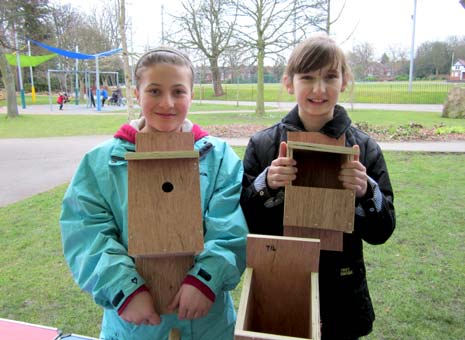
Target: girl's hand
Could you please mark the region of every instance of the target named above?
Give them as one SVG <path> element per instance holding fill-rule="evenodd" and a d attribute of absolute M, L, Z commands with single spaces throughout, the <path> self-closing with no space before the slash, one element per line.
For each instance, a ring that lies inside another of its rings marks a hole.
<path fill-rule="evenodd" d="M 268 169 L 267 176 L 266 180 L 269 188 L 273 189 L 277 189 L 284 186 L 289 184 L 296 178 L 297 168 L 295 167 L 296 161 L 291 158 L 286 157 L 287 153 L 287 142 L 281 142 L 279 150 L 278 158 L 272 161 L 272 162 Z"/>
<path fill-rule="evenodd" d="M 178 308 L 178 316 L 179 320 L 185 320 L 183 319 L 192 320 L 197 319 L 203 317 L 207 315 L 213 303 L 210 299 L 205 296 L 202 292 L 195 287 L 191 285 L 187 284 L 183 284 L 168 308 L 174 311 Z"/>
<path fill-rule="evenodd" d="M 154 303 L 151 295 L 148 291 L 144 291 L 135 295 L 123 311 L 120 316 L 125 321 L 139 325 L 143 324 L 148 325 L 159 325 L 161 322 L 160 316 L 156 312 L 154 308 Z"/>
<path fill-rule="evenodd" d="M 355 191 L 357 198 L 361 198 L 366 194 L 368 177 L 366 173 L 366 169 L 359 161 L 359 152 L 353 157 L 355 158 L 351 161 L 347 161 L 341 166 L 341 170 L 338 177 L 342 184 L 345 189 L 350 189 Z M 354 145 L 353 148 L 359 151 L 359 145 Z"/>

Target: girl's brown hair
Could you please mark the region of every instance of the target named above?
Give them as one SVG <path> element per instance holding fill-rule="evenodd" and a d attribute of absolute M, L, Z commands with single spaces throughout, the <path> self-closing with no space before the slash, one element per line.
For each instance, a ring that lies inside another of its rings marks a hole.
<path fill-rule="evenodd" d="M 134 72 L 136 83 L 136 87 L 139 88 L 141 76 L 142 76 L 142 70 L 148 67 L 158 64 L 168 64 L 188 67 L 191 72 L 191 90 L 193 89 L 194 79 L 194 67 L 191 61 L 188 56 L 184 53 L 176 49 L 170 47 L 166 47 L 162 46 L 151 50 L 147 52 L 141 56 L 136 64 Z"/>
<path fill-rule="evenodd" d="M 337 67 L 341 64 L 342 75 L 349 81 L 352 77 L 351 72 L 346 60 L 344 53 L 340 47 L 327 34 L 320 34 L 309 38 L 300 43 L 292 52 L 289 58 L 287 66 L 284 73 L 287 77 L 288 81 L 292 81 L 295 74 L 304 73 L 315 71 L 330 65 Z"/>

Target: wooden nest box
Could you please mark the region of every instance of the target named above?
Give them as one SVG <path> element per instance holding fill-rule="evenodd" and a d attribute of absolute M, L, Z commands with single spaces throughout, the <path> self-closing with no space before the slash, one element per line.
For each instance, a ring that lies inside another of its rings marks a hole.
<path fill-rule="evenodd" d="M 253 340 L 304 339 L 319 340 L 320 336 L 318 272 L 320 245 L 320 240 L 288 237 L 256 235 L 250 234 L 247 240 L 247 266 L 244 276 L 241 297 L 235 331 L 235 340 Z"/>
<path fill-rule="evenodd" d="M 284 226 L 284 235 L 288 236 L 317 238 L 321 239 L 321 249 L 342 251 L 343 232 L 352 233 L 354 224 L 355 204 L 355 194 L 353 190 L 344 189 L 338 177 L 342 164 L 357 154 L 357 150 L 345 146 L 345 138 L 334 139 L 320 133 L 312 132 L 288 132 L 288 157 L 296 159 L 298 172 L 296 179 L 289 185 L 285 189 Z"/>
<path fill-rule="evenodd" d="M 171 313 L 166 307 L 172 301 L 188 271 L 193 264 L 194 255 L 203 250 L 203 230 L 200 193 L 198 154 L 193 147 L 193 135 L 189 133 L 137 133 L 136 138 L 136 152 L 125 154 L 128 161 L 128 253 L 135 258 L 136 268 L 145 280 L 155 302 L 155 310 L 161 314 Z"/>

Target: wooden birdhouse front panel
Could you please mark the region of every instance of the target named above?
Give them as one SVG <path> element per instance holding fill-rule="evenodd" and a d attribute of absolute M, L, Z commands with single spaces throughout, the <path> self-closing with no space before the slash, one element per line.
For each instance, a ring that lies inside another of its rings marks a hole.
<path fill-rule="evenodd" d="M 128 250 L 130 255 L 191 254 L 203 250 L 203 232 L 200 193 L 198 155 L 193 149 L 193 137 L 191 133 L 138 133 L 136 141 L 136 153 L 125 156 L 128 160 Z"/>

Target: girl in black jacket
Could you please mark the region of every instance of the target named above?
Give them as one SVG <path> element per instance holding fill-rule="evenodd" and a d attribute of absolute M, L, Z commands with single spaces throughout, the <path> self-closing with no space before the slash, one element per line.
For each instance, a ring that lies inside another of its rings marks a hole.
<path fill-rule="evenodd" d="M 342 165 L 339 178 L 344 188 L 354 190 L 356 199 L 354 233 L 343 235 L 343 252 L 321 250 L 319 273 L 321 331 L 322 339 L 355 339 L 371 332 L 375 317 L 367 285 L 363 253 L 363 240 L 371 244 L 382 244 L 390 237 L 395 227 L 395 217 L 392 188 L 383 155 L 377 143 L 365 133 L 353 127 L 345 109 L 337 104 L 339 94 L 344 91 L 351 76 L 343 51 L 327 35 L 318 35 L 303 41 L 291 54 L 283 79 L 287 91 L 295 96 L 297 104 L 279 123 L 256 134 L 250 140 L 244 158 L 244 174 L 241 202 L 251 233 L 278 235 L 283 235 L 284 187 L 296 178 L 296 162 L 287 156 L 287 131 L 316 131 L 336 139 L 345 134 L 346 145 L 359 149 L 359 157 Z"/>

